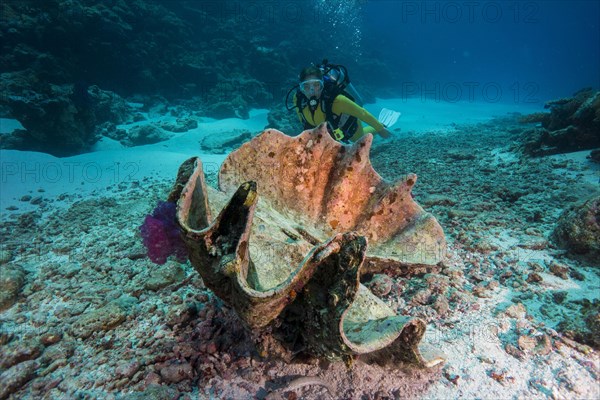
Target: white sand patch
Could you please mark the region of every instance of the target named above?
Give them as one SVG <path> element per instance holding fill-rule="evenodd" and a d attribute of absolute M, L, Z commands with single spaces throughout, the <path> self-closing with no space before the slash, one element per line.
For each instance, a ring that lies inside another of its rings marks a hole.
<path fill-rule="evenodd" d="M 594 163 L 586 157 L 590 154 L 590 150 L 586 150 L 570 153 L 553 155 L 548 157 L 555 162 L 556 167 L 555 173 L 560 176 L 565 176 L 574 177 L 588 183 L 600 191 L 600 164 Z"/>
<path fill-rule="evenodd" d="M 201 155 L 205 167 L 211 171 L 217 170 L 224 159 L 224 155 L 202 155 L 195 151 L 181 152 L 162 151 L 148 146 L 119 150 L 108 150 L 71 157 L 59 158 L 42 153 L 7 150 L 0 150 L 1 166 L 2 170 L 0 186 L 0 217 L 5 218 L 10 207 L 17 207 L 19 213 L 36 209 L 36 205 L 31 203 L 27 196 L 34 198 L 40 196 L 47 199 L 54 199 L 64 195 L 74 194 L 84 196 L 109 196 L 110 192 L 106 190 L 109 186 L 135 182 L 139 183 L 146 177 L 174 179 L 179 165 L 188 158 L 195 155 Z M 55 205 L 61 205 L 60 201 Z"/>
<path fill-rule="evenodd" d="M 382 108 L 388 108 L 402 113 L 402 115 L 392 130 L 400 128 L 402 132 L 414 132 L 418 133 L 429 132 L 456 132 L 456 125 L 471 124 L 486 122 L 496 117 L 504 116 L 509 113 L 518 112 L 524 114 L 542 111 L 542 105 L 533 103 L 525 103 L 521 104 L 513 103 L 457 102 L 451 103 L 429 99 L 410 98 L 406 99 L 377 99 L 376 104 L 368 104 L 364 107 L 376 117 Z"/>
<path fill-rule="evenodd" d="M 175 133 L 171 139 L 154 144 L 128 148 L 113 140 L 104 138 L 95 145 L 93 152 L 70 157 L 60 158 L 43 153 L 11 150 L 0 150 L 0 219 L 6 218 L 11 212 L 8 208 L 16 208 L 15 212 L 20 213 L 35 210 L 38 206 L 31 203 L 29 197 L 34 198 L 41 196 L 46 199 L 56 199 L 61 195 L 104 196 L 108 195 L 107 186 L 142 182 L 145 177 L 174 179 L 179 165 L 189 157 L 200 156 L 206 172 L 211 174 L 217 171 L 227 154 L 202 154 L 199 143 L 202 138 L 208 135 L 218 135 L 222 132 L 237 129 L 245 129 L 255 132 L 261 131 L 266 125 L 267 110 L 253 110 L 250 114 L 250 119 L 244 120 L 234 118 L 222 120 L 204 119 L 199 124 L 198 128 L 182 133 Z M 173 116 L 153 118 L 143 122 L 174 120 Z M 127 128 L 142 123 L 120 126 Z M 57 201 L 56 206 L 62 205 L 61 201 Z"/>
<path fill-rule="evenodd" d="M 507 149 L 497 148 L 499 149 L 495 149 L 490 153 L 493 157 L 492 166 L 497 166 L 500 164 L 511 164 L 518 163 L 519 159 L 518 155 L 513 152 L 505 150 Z"/>
<path fill-rule="evenodd" d="M 447 379 L 442 379 L 434 383 L 424 395 L 423 399 L 454 399 L 461 398 L 476 399 L 545 398 L 572 398 L 574 392 L 583 398 L 598 398 L 600 389 L 592 383 L 597 380 L 595 373 L 600 366 L 598 357 L 594 356 L 595 368 L 585 368 L 583 356 L 576 351 L 566 346 L 561 346 L 559 351 L 555 351 L 546 356 L 525 353 L 525 359 L 521 360 L 507 353 L 504 344 L 500 338 L 504 336 L 517 336 L 515 332 L 517 324 L 530 325 L 526 318 L 519 319 L 509 317 L 502 312 L 507 306 L 511 305 L 510 299 L 514 293 L 505 288 L 494 291 L 491 298 L 479 301 L 481 308 L 478 313 L 467 313 L 450 328 L 441 330 L 427 329 L 427 341 L 444 351 L 448 358 L 444 371 Z M 545 330 L 539 330 L 532 326 L 529 335 L 536 337 L 544 334 Z M 532 311 L 533 305 L 527 304 L 528 315 Z M 449 378 L 457 378 L 455 385 Z"/>

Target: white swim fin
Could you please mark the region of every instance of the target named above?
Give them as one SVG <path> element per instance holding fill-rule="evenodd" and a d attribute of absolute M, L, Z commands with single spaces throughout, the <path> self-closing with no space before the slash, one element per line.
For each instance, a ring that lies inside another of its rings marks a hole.
<path fill-rule="evenodd" d="M 380 113 L 378 119 L 379 121 L 389 129 L 390 128 L 396 123 L 401 114 L 400 112 L 392 110 L 385 108 L 383 108 Z"/>

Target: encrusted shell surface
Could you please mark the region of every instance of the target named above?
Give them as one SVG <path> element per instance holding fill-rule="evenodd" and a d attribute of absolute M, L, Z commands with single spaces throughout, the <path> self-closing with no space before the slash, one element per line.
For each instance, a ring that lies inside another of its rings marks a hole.
<path fill-rule="evenodd" d="M 232 193 L 242 182 L 255 181 L 260 189 L 261 198 L 269 202 L 271 207 L 305 227 L 310 227 L 313 234 L 321 241 L 339 232 L 355 231 L 369 239 L 369 257 L 396 261 L 407 264 L 419 264 L 434 265 L 442 259 L 446 249 L 446 242 L 442 228 L 434 217 L 422 209 L 412 198 L 411 190 L 417 180 L 416 174 L 408 174 L 394 184 L 385 181 L 372 167 L 369 156 L 373 137 L 369 134 L 352 146 L 345 146 L 331 138 L 324 124 L 313 130 L 308 130 L 295 137 L 290 137 L 279 131 L 271 129 L 266 130 L 228 156 L 219 171 L 219 186 L 222 191 Z"/>
<path fill-rule="evenodd" d="M 360 275 L 372 246 L 390 260 L 397 255 L 384 253 L 402 238 L 426 236 L 427 243 L 435 242 L 437 246 L 446 246 L 440 225 L 411 199 L 410 189 L 417 178 L 412 175 L 397 185 L 389 185 L 376 174 L 368 159 L 370 136 L 352 147 L 344 147 L 330 138 L 324 126 L 292 138 L 274 130 L 267 130 L 228 156 L 219 174 L 220 191 L 206 186 L 200 159 L 191 159 L 182 165 L 170 200 L 178 200 L 178 218 L 193 266 L 201 275 L 207 287 L 232 307 L 252 330 L 265 329 L 275 320 L 289 331 L 296 330 L 310 352 L 321 357 L 351 359 L 358 354 L 377 362 L 407 361 L 423 366 L 432 366 L 444 360 L 440 356 L 424 358 L 418 346 L 426 328 L 422 320 L 397 315 L 360 283 Z M 406 259 L 396 256 L 395 261 L 405 263 Z M 425 261 L 438 262 L 434 256 Z"/>

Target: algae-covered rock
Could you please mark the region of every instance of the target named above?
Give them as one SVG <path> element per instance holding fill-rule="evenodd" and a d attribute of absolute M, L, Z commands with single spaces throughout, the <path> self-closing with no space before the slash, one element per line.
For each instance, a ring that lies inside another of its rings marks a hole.
<path fill-rule="evenodd" d="M 40 356 L 45 347 L 38 340 L 32 339 L 27 340 L 13 340 L 7 345 L 0 347 L 0 370 L 3 370 L 28 360 L 33 360 Z"/>
<path fill-rule="evenodd" d="M 127 138 L 120 142 L 127 146 L 136 146 L 157 143 L 163 141 L 168 140 L 171 136 L 162 129 L 152 125 L 144 125 L 140 126 L 136 126 L 130 129 L 127 134 Z"/>
<path fill-rule="evenodd" d="M 166 131 L 178 133 L 186 132 L 192 129 L 196 129 L 198 126 L 198 121 L 194 119 L 190 118 L 179 118 L 174 122 L 169 121 L 165 122 L 161 122 L 157 125 Z"/>
<path fill-rule="evenodd" d="M 385 296 L 389 294 L 392 288 L 393 282 L 392 278 L 384 274 L 375 274 L 369 282 L 365 284 L 376 296 L 381 297 Z"/>
<path fill-rule="evenodd" d="M 16 365 L 5 371 L 0 376 L 0 399 L 5 399 L 7 398 L 28 382 L 35 377 L 36 371 L 38 364 L 34 361 L 30 360 Z"/>
<path fill-rule="evenodd" d="M 596 266 L 600 266 L 600 196 L 596 196 L 582 203 L 574 205 L 563 211 L 552 234 L 552 240 L 559 246 L 569 251 L 570 254 L 583 259 L 588 262 Z"/>
<path fill-rule="evenodd" d="M 589 333 L 590 344 L 596 348 L 600 348 L 600 307 L 596 302 L 595 309 L 588 314 L 585 320 L 587 329 Z"/>
<path fill-rule="evenodd" d="M 71 334 L 76 337 L 84 339 L 90 337 L 93 333 L 101 331 L 107 331 L 113 329 L 124 321 L 127 315 L 126 308 L 114 302 L 112 302 L 103 307 L 84 313 L 80 319 L 71 326 Z"/>
<path fill-rule="evenodd" d="M 187 362 L 173 362 L 165 366 L 160 369 L 160 374 L 163 379 L 168 383 L 178 383 L 185 379 L 189 379 L 193 378 L 194 372 L 193 367 Z"/>
<path fill-rule="evenodd" d="M 24 283 L 25 275 L 25 271 L 19 265 L 13 264 L 5 264 L 0 266 L 0 312 L 10 308 L 16 301 L 18 295 Z"/>
<path fill-rule="evenodd" d="M 202 139 L 200 144 L 202 149 L 210 153 L 221 154 L 227 153 L 253 138 L 253 133 L 247 130 L 239 129 L 234 129 L 227 132 L 221 132 L 217 135 L 208 135 Z"/>
<path fill-rule="evenodd" d="M 600 149 L 594 149 L 596 150 L 592 150 L 590 154 L 587 158 L 591 160 L 592 162 L 600 164 Z"/>
<path fill-rule="evenodd" d="M 5 264 L 9 262 L 13 259 L 13 254 L 8 250 L 4 249 L 0 249 L 0 265 L 1 265 Z"/>
<path fill-rule="evenodd" d="M 565 314 L 556 329 L 563 333 L 568 337 L 581 343 L 600 349 L 600 302 L 597 298 L 593 300 L 583 299 L 582 300 L 570 301 L 569 306 L 573 311 L 573 313 Z"/>
<path fill-rule="evenodd" d="M 145 289 L 156 291 L 175 283 L 182 281 L 185 277 L 185 272 L 179 264 L 170 263 L 163 266 L 159 266 L 150 273 L 150 277 L 144 284 Z"/>
<path fill-rule="evenodd" d="M 179 397 L 179 392 L 175 389 L 169 386 L 159 385 L 150 385 L 142 392 L 125 393 L 122 398 L 124 400 L 170 400 Z"/>

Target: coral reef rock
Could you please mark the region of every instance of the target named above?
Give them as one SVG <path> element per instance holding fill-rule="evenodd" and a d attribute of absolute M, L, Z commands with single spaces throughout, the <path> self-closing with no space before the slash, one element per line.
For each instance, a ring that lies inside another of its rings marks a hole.
<path fill-rule="evenodd" d="M 120 142 L 125 145 L 130 147 L 156 143 L 168 140 L 171 136 L 164 131 L 160 128 L 153 125 L 143 125 L 132 127 L 127 134 L 127 138 Z"/>
<path fill-rule="evenodd" d="M 208 135 L 201 140 L 200 145 L 203 152 L 218 154 L 224 154 L 238 147 L 245 142 L 250 140 L 254 134 L 248 130 L 240 129 L 234 129 L 227 132 L 221 132 L 217 135 Z"/>
<path fill-rule="evenodd" d="M 370 362 L 393 363 L 402 360 L 424 367 L 430 367 L 443 362 L 443 356 L 423 352 L 424 345 L 420 343 L 425 331 L 425 323 L 419 319 L 398 315 L 360 283 L 361 274 L 383 268 L 409 268 L 413 265 L 434 264 L 440 261 L 445 251 L 445 237 L 438 222 L 413 201 L 410 191 L 417 179 L 413 173 L 394 186 L 386 182 L 372 169 L 369 158 L 371 134 L 349 148 L 330 138 L 325 125 L 293 137 L 269 128 L 227 157 L 219 173 L 219 191 L 206 186 L 201 160 L 193 158 L 182 164 L 169 201 L 178 201 L 177 218 L 182 230 L 192 264 L 202 277 L 205 285 L 234 309 L 256 336 L 259 346 L 273 342 L 264 336 L 274 337 L 289 350 L 297 350 L 298 345 L 309 354 L 330 359 L 342 359 L 350 364 L 357 355 Z"/>
<path fill-rule="evenodd" d="M 279 130 L 283 132 L 301 132 L 303 128 L 303 125 L 295 113 L 290 113 L 284 105 L 277 106 L 271 107 L 269 112 L 267 116 L 268 124 L 268 128 L 273 128 Z"/>
<path fill-rule="evenodd" d="M 568 250 L 570 254 L 583 259 L 600 267 L 600 196 L 596 196 L 581 203 L 569 207 L 562 213 L 552 234 L 552 238 L 559 246 Z"/>
<path fill-rule="evenodd" d="M 596 150 L 592 150 L 590 154 L 587 158 L 591 160 L 592 162 L 600 164 L 600 149 L 594 149 Z"/>
<path fill-rule="evenodd" d="M 596 148 L 600 146 L 600 105 L 600 91 L 594 91 L 590 89 L 583 89 L 574 94 L 573 98 L 560 99 L 546 103 L 545 108 L 550 109 L 550 113 L 537 113 L 524 116 L 521 121 L 529 123 L 541 123 L 542 127 L 525 131 L 522 148 L 528 154 L 535 156 L 563 153 Z"/>
<path fill-rule="evenodd" d="M 0 102 L 10 108 L 10 116 L 18 120 L 26 130 L 17 130 L 7 137 L 0 140 L 0 147 L 21 150 L 43 151 L 58 156 L 65 156 L 77 154 L 87 151 L 101 136 L 102 130 L 115 130 L 115 125 L 128 121 L 131 117 L 130 108 L 124 100 L 114 93 L 102 90 L 96 86 L 87 86 L 80 84 L 73 85 L 52 85 L 44 92 L 37 92 L 29 91 L 23 95 L 3 97 Z"/>

